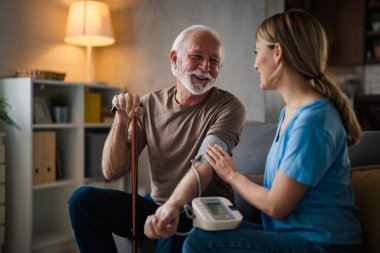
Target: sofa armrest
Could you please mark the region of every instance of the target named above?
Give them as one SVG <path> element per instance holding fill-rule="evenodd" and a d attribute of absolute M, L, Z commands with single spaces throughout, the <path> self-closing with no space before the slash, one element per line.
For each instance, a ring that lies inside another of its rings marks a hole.
<path fill-rule="evenodd" d="M 349 147 L 349 155 L 351 163 L 351 167 L 367 166 L 368 165 L 380 164 L 380 131 L 362 131 L 361 141 L 357 144 Z"/>
<path fill-rule="evenodd" d="M 365 166 L 353 168 L 351 171 L 353 190 L 355 195 L 356 204 L 359 210 L 359 215 L 362 227 L 362 237 L 368 253 L 380 252 L 380 240 L 379 242 L 380 234 L 380 205 L 379 201 L 380 197 L 380 164 L 377 165 Z"/>

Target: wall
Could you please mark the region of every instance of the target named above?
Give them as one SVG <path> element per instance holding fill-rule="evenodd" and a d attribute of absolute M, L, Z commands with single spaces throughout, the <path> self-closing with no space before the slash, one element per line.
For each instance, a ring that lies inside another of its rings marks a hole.
<path fill-rule="evenodd" d="M 240 98 L 246 107 L 248 119 L 264 120 L 264 98 L 263 93 L 258 86 L 258 77 L 253 70 L 254 50 L 253 35 L 258 24 L 265 17 L 265 1 L 259 0 L 241 0 L 237 1 L 225 0 L 211 0 L 205 1 L 201 0 L 183 1 L 174 0 L 154 1 L 142 0 L 134 3 L 115 13 L 115 29 L 121 37 L 115 38 L 117 42 L 115 46 L 99 50 L 97 69 L 107 68 L 109 72 L 100 74 L 98 79 L 103 79 L 107 76 L 112 78 L 112 82 L 125 84 L 128 90 L 140 94 L 145 94 L 150 91 L 163 88 L 175 84 L 175 80 L 170 71 L 169 55 L 172 44 L 176 36 L 185 28 L 194 24 L 204 24 L 214 28 L 219 32 L 225 47 L 225 62 L 218 79 L 217 85 L 231 92 Z"/>
<path fill-rule="evenodd" d="M 282 11 L 284 5 L 282 0 L 158 0 L 103 0 L 110 5 L 116 41 L 114 45 L 102 48 L 94 48 L 93 53 L 95 80 L 107 82 L 111 85 L 123 85 L 126 90 L 143 95 L 149 92 L 176 84 L 170 70 L 169 55 L 174 38 L 185 28 L 194 24 L 204 24 L 212 27 L 219 32 L 225 47 L 225 61 L 216 85 L 231 92 L 240 98 L 246 108 L 248 120 L 265 121 L 266 102 L 270 111 L 269 115 L 276 115 L 276 107 L 278 99 L 274 94 L 266 96 L 259 86 L 258 74 L 253 70 L 254 56 L 254 35 L 256 28 L 266 15 Z M 38 69 L 67 72 L 66 81 L 79 82 L 85 80 L 86 60 L 85 48 L 63 43 L 68 9 L 72 0 L 0 0 L 0 78 L 14 75 L 16 69 Z M 141 192 L 149 190 L 147 182 L 149 175 L 146 169 L 139 174 Z M 142 157 L 140 166 L 147 168 L 145 152 Z"/>
<path fill-rule="evenodd" d="M 264 18 L 267 12 L 272 10 L 278 4 L 283 8 L 281 1 L 275 0 L 271 1 L 251 0 L 202 0 L 182 1 L 174 0 L 156 1 L 140 0 L 125 6 L 121 9 L 114 11 L 114 26 L 117 36 L 115 46 L 100 49 L 97 56 L 98 60 L 97 69 L 107 69 L 108 72 L 101 72 L 98 79 L 112 78 L 113 83 L 123 83 L 129 91 L 140 94 L 145 94 L 150 91 L 163 88 L 175 84 L 175 79 L 172 75 L 170 69 L 169 55 L 173 41 L 184 28 L 194 24 L 204 24 L 214 28 L 219 32 L 225 47 L 225 61 L 220 73 L 217 84 L 221 88 L 228 90 L 240 98 L 247 109 L 247 119 L 253 120 L 264 121 L 265 117 L 265 99 L 264 92 L 260 90 L 258 76 L 253 69 L 254 55 L 254 37 L 255 29 Z M 141 194 L 150 190 L 148 182 L 149 175 L 147 170 L 141 170 L 139 176 L 139 190 Z M 139 167 L 144 168 L 148 167 L 146 153 L 142 153 Z"/>
<path fill-rule="evenodd" d="M 278 122 L 278 120 L 282 107 L 283 109 L 283 104 L 282 99 L 278 92 L 274 91 L 268 91 L 264 92 L 265 96 L 264 95 L 265 103 L 264 101 L 265 109 L 264 108 L 265 113 L 264 120 L 265 122 L 274 123 Z M 266 16 L 268 17 L 281 12 L 284 10 L 284 1 L 278 0 L 270 0 L 272 1 L 267 1 L 266 12 Z"/>
<path fill-rule="evenodd" d="M 85 67 L 85 52 L 82 48 L 69 45 L 62 42 L 65 34 L 65 26 L 68 10 L 69 3 L 56 0 L 52 1 L 40 0 L 0 0 L 0 77 L 13 76 L 17 69 L 40 69 L 67 72 L 67 80 L 83 80 Z"/>
<path fill-rule="evenodd" d="M 257 26 L 271 7 L 281 5 L 282 1 L 248 0 L 191 0 L 162 0 L 158 1 L 148 0 L 103 0 L 110 4 L 116 40 L 115 44 L 109 47 L 99 48 L 94 48 L 94 60 L 95 80 L 107 82 L 112 85 L 122 85 L 129 91 L 143 95 L 150 91 L 163 88 L 174 84 L 175 80 L 170 71 L 169 54 L 172 43 L 179 32 L 190 25 L 199 23 L 211 26 L 219 32 L 225 45 L 226 59 L 218 80 L 218 86 L 230 91 L 240 98 L 247 109 L 247 119 L 265 121 L 265 96 L 258 86 L 259 82 L 258 75 L 253 70 L 254 54 L 254 33 Z M 40 69 L 67 72 L 66 81 L 85 81 L 85 48 L 66 44 L 63 41 L 68 8 L 72 0 L 0 0 L 0 77 L 12 76 L 17 69 Z"/>

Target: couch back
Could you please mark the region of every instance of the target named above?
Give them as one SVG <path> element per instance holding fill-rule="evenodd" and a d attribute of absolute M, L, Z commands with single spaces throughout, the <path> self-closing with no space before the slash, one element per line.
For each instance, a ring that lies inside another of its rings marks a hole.
<path fill-rule="evenodd" d="M 266 162 L 266 158 L 272 143 L 274 139 L 277 127 L 277 124 L 271 124 L 252 121 L 246 121 L 244 125 L 243 131 L 240 137 L 240 141 L 233 153 L 233 158 L 236 165 L 239 170 L 244 173 L 253 174 L 263 174 Z"/>
<path fill-rule="evenodd" d="M 349 147 L 349 155 L 351 163 L 351 168 L 362 166 L 380 164 L 380 131 L 363 131 L 362 134 L 360 143 Z"/>
<path fill-rule="evenodd" d="M 239 143 L 233 152 L 233 158 L 236 166 L 243 174 L 253 174 L 262 175 L 264 171 L 267 155 L 274 139 L 277 127 L 277 124 L 271 124 L 252 121 L 246 121 L 244 125 L 243 131 L 240 137 L 240 141 Z M 261 223 L 261 213 L 238 195 L 239 194 L 235 194 L 235 204 L 238 209 L 246 220 L 257 223 Z"/>
<path fill-rule="evenodd" d="M 258 174 L 263 174 L 267 155 L 276 133 L 277 128 L 277 124 L 257 122 L 255 121 L 246 121 L 240 139 L 240 141 L 234 151 L 234 160 L 237 166 L 243 173 Z M 349 147 L 349 155 L 351 163 L 351 167 L 365 166 L 367 165 L 380 164 L 380 131 L 364 131 L 362 134 L 361 141 L 356 145 Z"/>

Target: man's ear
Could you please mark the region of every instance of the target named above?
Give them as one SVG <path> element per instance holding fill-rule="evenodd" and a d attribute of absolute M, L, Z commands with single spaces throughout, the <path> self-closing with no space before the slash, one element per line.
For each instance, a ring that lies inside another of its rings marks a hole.
<path fill-rule="evenodd" d="M 280 63 L 283 57 L 283 51 L 281 45 L 279 43 L 275 43 L 274 48 L 274 55 L 275 61 L 278 65 Z"/>
<path fill-rule="evenodd" d="M 171 65 L 175 67 L 176 69 L 177 65 L 177 61 L 178 59 L 177 52 L 174 50 L 170 52 L 170 57 Z"/>

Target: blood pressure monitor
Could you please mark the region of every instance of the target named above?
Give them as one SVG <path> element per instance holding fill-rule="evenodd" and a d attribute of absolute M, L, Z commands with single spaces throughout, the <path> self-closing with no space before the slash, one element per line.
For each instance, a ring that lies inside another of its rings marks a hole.
<path fill-rule="evenodd" d="M 235 207 L 229 200 L 223 197 L 200 197 L 192 200 L 192 209 L 194 217 L 193 220 L 193 226 L 206 230 L 210 231 L 221 230 L 233 229 L 237 227 L 241 222 L 243 218 L 239 211 Z"/>

